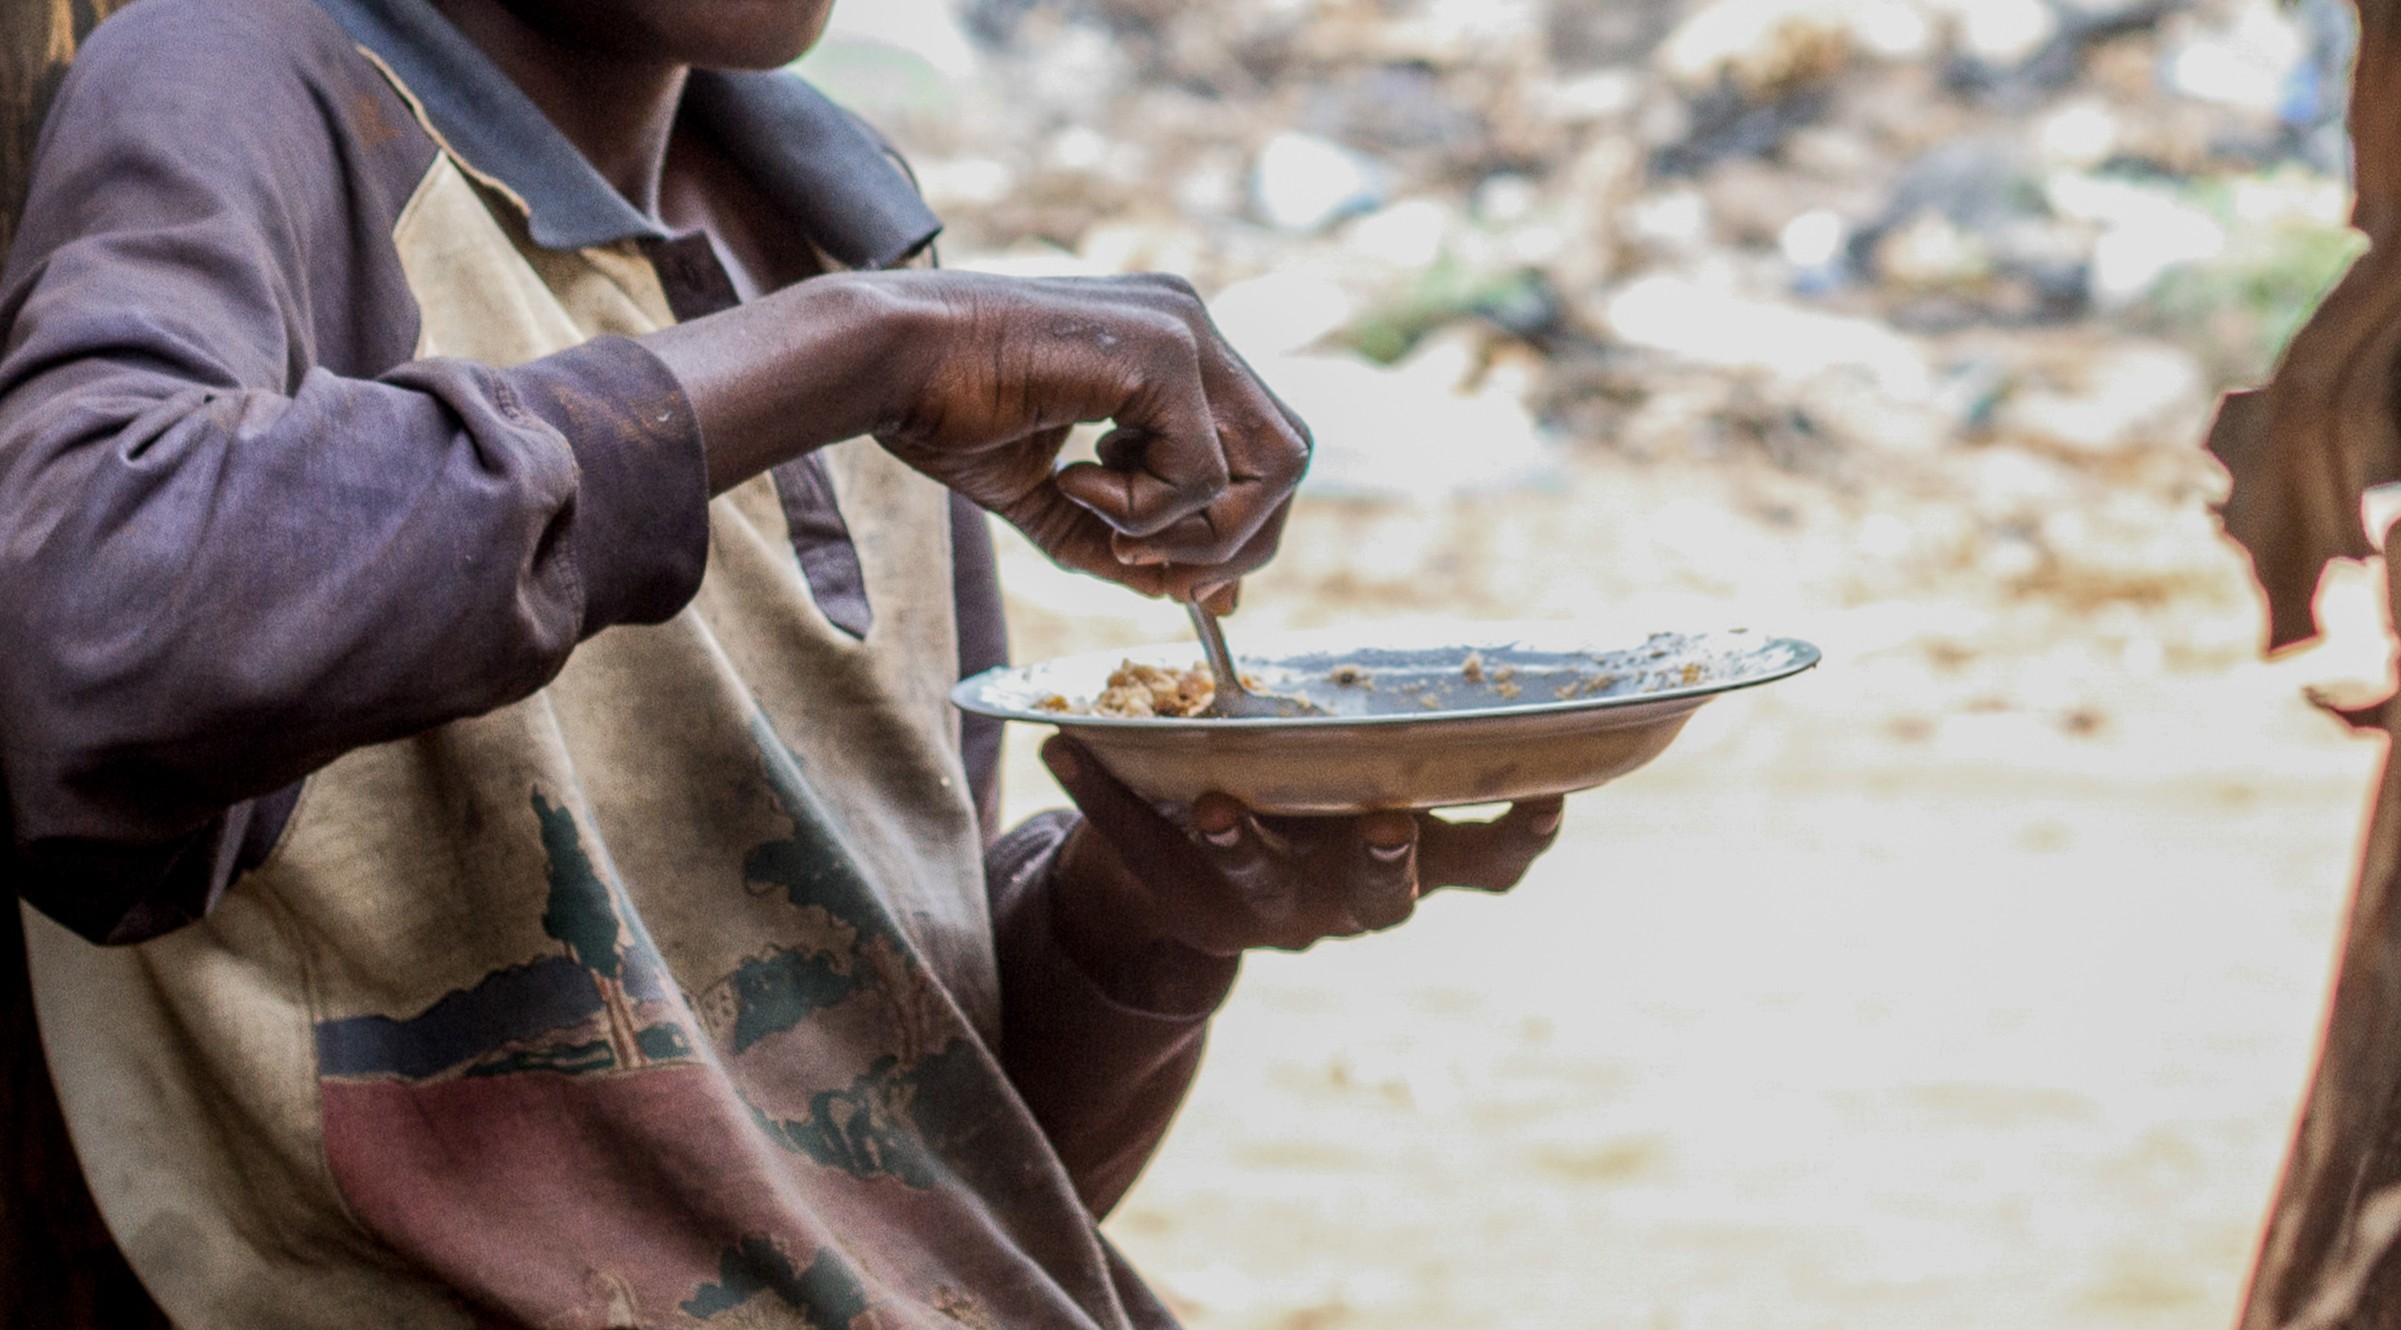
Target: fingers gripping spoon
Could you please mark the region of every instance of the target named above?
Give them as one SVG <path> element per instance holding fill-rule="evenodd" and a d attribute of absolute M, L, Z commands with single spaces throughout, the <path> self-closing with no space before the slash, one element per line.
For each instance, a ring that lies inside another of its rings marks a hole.
<path fill-rule="evenodd" d="M 1213 697 L 1204 714 L 1215 717 L 1288 719 L 1328 714 L 1323 709 L 1303 699 L 1273 694 L 1253 693 L 1244 688 L 1215 615 L 1197 600 L 1187 600 L 1186 607 L 1207 658 L 1214 682 Z"/>

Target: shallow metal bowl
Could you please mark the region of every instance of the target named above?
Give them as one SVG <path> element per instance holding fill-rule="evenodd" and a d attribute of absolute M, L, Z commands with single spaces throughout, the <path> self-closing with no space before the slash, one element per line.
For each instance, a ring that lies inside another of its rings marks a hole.
<path fill-rule="evenodd" d="M 1061 712 L 1059 705 L 1086 706 L 1127 660 L 1181 669 L 1200 661 L 1194 642 L 1082 655 L 986 672 L 957 685 L 952 700 L 969 713 L 1056 726 L 1088 747 L 1121 781 L 1151 799 L 1182 803 L 1215 789 L 1264 812 L 1334 814 L 1393 808 L 1433 808 L 1528 798 L 1590 788 L 1637 769 L 1666 749 L 1695 710 L 1717 694 L 1786 678 L 1816 665 L 1821 653 L 1809 643 L 1742 632 L 1657 634 L 1640 645 L 1611 649 L 1581 640 L 1573 624 L 1489 624 L 1406 631 L 1294 634 L 1243 644 L 1239 666 L 1266 691 L 1305 697 L 1330 714 L 1295 718 L 1119 718 Z"/>

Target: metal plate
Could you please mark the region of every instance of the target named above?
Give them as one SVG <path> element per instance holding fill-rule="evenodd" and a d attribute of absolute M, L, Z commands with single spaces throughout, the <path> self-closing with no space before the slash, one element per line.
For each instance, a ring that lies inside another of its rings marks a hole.
<path fill-rule="evenodd" d="M 1201 659 L 1195 642 L 1083 655 L 987 672 L 958 685 L 954 703 L 976 714 L 1056 726 L 1084 744 L 1123 782 L 1149 798 L 1180 803 L 1217 789 L 1267 813 L 1348 813 L 1380 808 L 1431 808 L 1533 797 L 1590 788 L 1634 770 L 1663 752 L 1695 710 L 1715 695 L 1788 677 L 1818 664 L 1820 653 L 1809 643 L 1742 632 L 1657 634 L 1639 645 L 1608 650 L 1583 640 L 1573 624 L 1453 624 L 1432 629 L 1328 632 L 1238 642 L 1241 668 L 1268 691 L 1305 697 L 1331 714 L 1296 718 L 1124 718 L 1066 714 L 1043 706 L 1047 698 L 1087 705 L 1126 659 L 1181 669 Z"/>

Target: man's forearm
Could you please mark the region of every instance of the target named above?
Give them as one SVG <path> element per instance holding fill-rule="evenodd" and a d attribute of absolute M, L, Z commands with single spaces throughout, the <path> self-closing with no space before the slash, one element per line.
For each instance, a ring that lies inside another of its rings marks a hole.
<path fill-rule="evenodd" d="M 1135 1005 L 1110 992 L 1062 947 L 1053 909 L 1053 873 L 1059 848 L 1077 819 L 1054 812 L 1018 828 L 994 846 L 990 859 L 992 906 L 1002 985 L 1004 1067 L 1052 1141 L 1087 1207 L 1103 1216 L 1123 1197 L 1157 1148 L 1198 1071 L 1209 1020 L 1230 987 L 1237 963 L 1212 958 L 1213 981 L 1203 986 L 1188 972 L 1175 982 L 1191 1005 L 1163 1010 Z"/>
<path fill-rule="evenodd" d="M 706 449 L 710 493 L 715 494 L 815 448 L 878 431 L 907 390 L 897 364 L 913 339 L 923 337 L 925 301 L 909 299 L 891 274 L 837 274 L 796 284 L 759 300 L 653 333 L 641 339 L 674 374 L 692 405 Z"/>

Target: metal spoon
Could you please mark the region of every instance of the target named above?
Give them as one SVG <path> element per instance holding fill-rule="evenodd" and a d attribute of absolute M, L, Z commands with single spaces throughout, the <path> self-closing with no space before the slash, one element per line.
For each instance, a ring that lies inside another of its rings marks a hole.
<path fill-rule="evenodd" d="M 1223 718 L 1270 718 L 1287 719 L 1328 714 L 1324 709 L 1304 699 L 1275 694 L 1254 693 L 1244 688 L 1215 615 L 1195 599 L 1185 604 L 1207 658 L 1214 682 L 1213 698 L 1203 714 Z"/>

